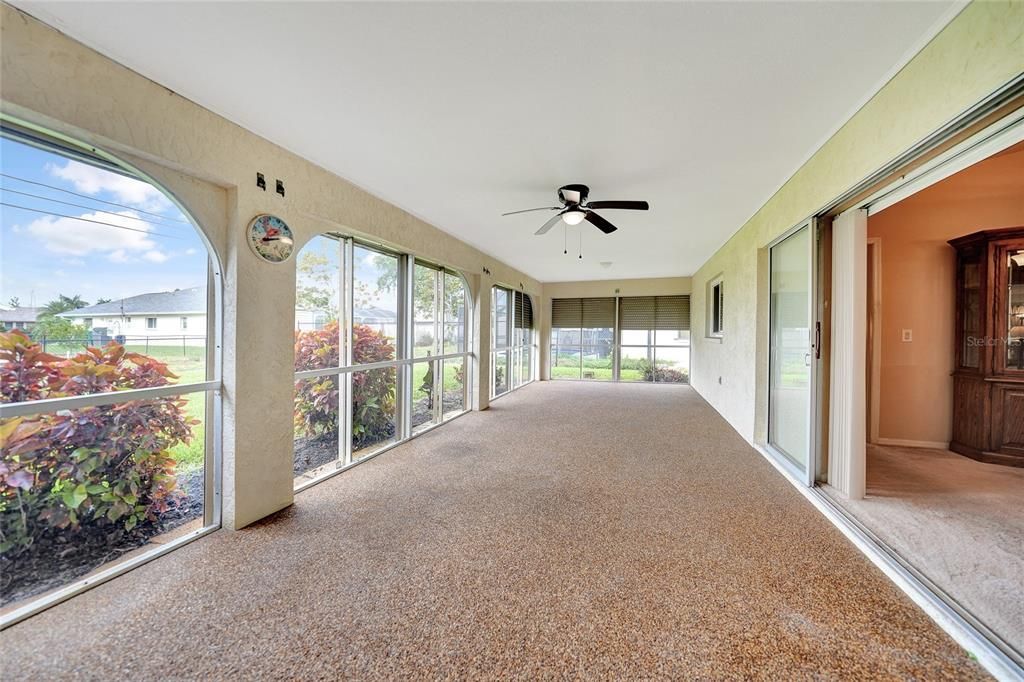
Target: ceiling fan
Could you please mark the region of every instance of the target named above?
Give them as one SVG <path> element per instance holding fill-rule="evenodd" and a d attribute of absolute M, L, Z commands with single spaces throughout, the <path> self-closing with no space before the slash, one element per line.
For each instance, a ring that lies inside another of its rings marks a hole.
<path fill-rule="evenodd" d="M 557 192 L 561 206 L 543 207 L 510 212 L 501 215 L 505 216 L 534 211 L 546 210 L 559 212 L 534 233 L 542 236 L 555 226 L 560 220 L 569 225 L 577 225 L 586 219 L 606 234 L 616 231 L 617 227 L 593 211 L 597 209 L 649 210 L 649 204 L 645 201 L 596 201 L 588 203 L 589 187 L 582 184 L 570 184 L 559 188 Z"/>

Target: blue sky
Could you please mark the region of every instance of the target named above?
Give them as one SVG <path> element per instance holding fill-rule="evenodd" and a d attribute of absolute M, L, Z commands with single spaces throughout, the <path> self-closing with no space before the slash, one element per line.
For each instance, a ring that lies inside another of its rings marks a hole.
<path fill-rule="evenodd" d="M 77 294 L 92 304 L 100 297 L 114 299 L 145 293 L 206 285 L 207 248 L 192 225 L 161 191 L 150 184 L 0 137 L 0 195 L 3 203 L 45 212 L 36 212 L 0 205 L 0 306 L 7 307 L 10 299 L 17 296 L 21 306 L 40 306 L 62 294 L 70 296 Z M 51 214 L 82 218 L 120 226 L 114 227 Z M 82 196 L 76 196 L 49 187 L 64 189 Z"/>

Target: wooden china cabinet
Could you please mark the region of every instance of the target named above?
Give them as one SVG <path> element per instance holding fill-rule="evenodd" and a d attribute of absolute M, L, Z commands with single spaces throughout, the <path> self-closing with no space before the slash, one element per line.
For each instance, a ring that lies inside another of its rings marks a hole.
<path fill-rule="evenodd" d="M 954 396 L 951 450 L 984 462 L 1024 467 L 1024 226 L 1013 228 L 982 231 L 949 241 L 957 253 L 956 314 L 956 362 L 953 374 Z"/>

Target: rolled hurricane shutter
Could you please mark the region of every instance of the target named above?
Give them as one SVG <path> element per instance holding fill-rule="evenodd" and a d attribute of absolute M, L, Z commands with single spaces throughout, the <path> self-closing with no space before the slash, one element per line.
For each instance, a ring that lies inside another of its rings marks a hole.
<path fill-rule="evenodd" d="M 649 296 L 647 297 L 625 297 L 620 300 L 619 323 L 621 330 L 648 330 L 654 328 L 656 316 L 655 297 Z"/>
<path fill-rule="evenodd" d="M 523 324 L 522 328 L 527 329 L 534 329 L 534 318 L 531 297 L 525 293 L 520 295 L 523 301 Z"/>
<path fill-rule="evenodd" d="M 582 318 L 581 323 L 581 327 L 586 329 L 609 328 L 614 328 L 615 324 L 615 299 L 610 297 L 605 298 L 587 298 L 581 299 Z"/>
<path fill-rule="evenodd" d="M 688 295 L 674 296 L 623 297 L 620 301 L 620 313 L 619 318 L 620 328 L 624 330 L 690 330 L 690 303 Z"/>
<path fill-rule="evenodd" d="M 514 306 L 514 327 L 518 329 L 524 328 L 525 307 L 524 300 L 525 296 L 520 292 L 514 292 L 514 297 L 515 301 Z"/>
<path fill-rule="evenodd" d="M 690 313 L 689 296 L 661 296 L 655 298 L 655 329 L 662 330 L 690 330 Z"/>
<path fill-rule="evenodd" d="M 576 298 L 568 298 L 566 299 L 552 299 L 552 328 L 578 328 L 582 327 L 583 312 L 582 309 L 582 299 Z"/>

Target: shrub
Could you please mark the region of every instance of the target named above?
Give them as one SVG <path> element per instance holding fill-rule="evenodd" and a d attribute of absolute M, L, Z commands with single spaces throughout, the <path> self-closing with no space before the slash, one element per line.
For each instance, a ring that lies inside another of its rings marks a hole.
<path fill-rule="evenodd" d="M 197 421 L 186 416 L 187 399 L 168 397 L 65 410 L 28 417 L 13 417 L 0 421 L 0 553 L 20 553 L 48 532 L 69 535 L 92 529 L 131 531 L 142 522 L 153 522 L 177 499 L 175 463 L 169 451 L 180 443 L 188 444 Z M 0 382 L 3 402 L 8 403 L 169 385 L 176 376 L 162 363 L 141 354 L 126 352 L 123 346 L 113 342 L 101 349 L 89 348 L 68 360 L 44 353 L 23 331 L 0 334 Z"/>
<path fill-rule="evenodd" d="M 688 373 L 670 368 L 666 367 L 654 367 L 647 359 L 642 359 L 637 364 L 637 368 L 641 370 L 643 377 L 645 381 L 654 381 L 668 383 L 685 383 L 688 379 Z"/>
<path fill-rule="evenodd" d="M 353 435 L 355 447 L 392 435 L 395 398 L 395 367 L 353 373 Z M 339 386 L 335 375 L 318 379 L 296 381 L 294 421 L 297 434 L 308 437 L 336 432 L 338 428 L 339 398 Z M 337 321 L 328 323 L 322 330 L 295 331 L 295 371 L 339 366 L 339 326 Z M 357 365 L 395 359 L 395 349 L 385 335 L 366 325 L 353 325 L 353 360 Z"/>

